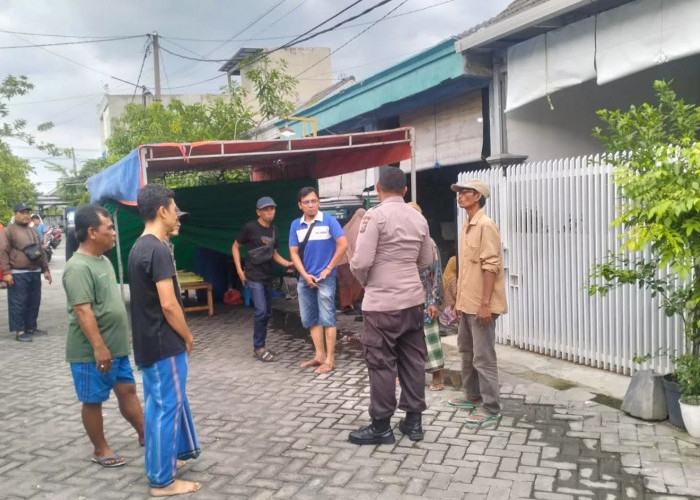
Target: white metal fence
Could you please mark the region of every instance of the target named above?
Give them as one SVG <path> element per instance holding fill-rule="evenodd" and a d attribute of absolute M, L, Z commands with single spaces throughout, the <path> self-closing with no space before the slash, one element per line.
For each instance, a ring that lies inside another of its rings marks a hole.
<path fill-rule="evenodd" d="M 666 318 L 658 300 L 634 286 L 626 286 L 613 291 L 606 296 L 588 296 L 587 285 L 593 264 L 604 260 L 609 253 L 618 251 L 620 230 L 609 225 L 616 215 L 616 191 L 610 180 L 610 166 L 600 163 L 599 157 L 582 157 L 530 163 L 459 174 L 459 182 L 479 178 L 489 183 L 493 192 L 484 209 L 500 228 L 503 246 L 509 313 L 500 320 L 497 330 L 498 341 L 532 351 L 620 373 L 632 373 L 635 368 L 633 357 L 638 354 L 655 353 L 661 348 L 679 352 L 683 350 L 682 324 L 678 318 Z M 668 356 L 659 356 L 649 363 L 659 372 L 671 371 Z M 460 229 L 466 218 L 461 209 L 458 224 Z"/>

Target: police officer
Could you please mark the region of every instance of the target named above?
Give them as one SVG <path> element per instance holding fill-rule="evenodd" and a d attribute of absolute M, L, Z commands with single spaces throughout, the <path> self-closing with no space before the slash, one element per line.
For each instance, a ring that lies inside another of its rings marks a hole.
<path fill-rule="evenodd" d="M 349 440 L 355 444 L 390 444 L 396 442 L 389 420 L 396 409 L 395 378 L 398 373 L 402 391 L 398 407 L 406 412 L 406 418 L 400 421 L 399 430 L 415 442 L 423 438 L 421 416 L 425 408 L 425 377 L 424 372 L 426 349 L 423 332 L 425 296 L 418 271 L 429 266 L 433 258 L 427 222 L 423 216 L 405 203 L 403 197 L 407 191 L 405 174 L 397 167 L 387 167 L 382 170 L 376 188 L 381 203 L 367 212 L 361 222 L 354 255 L 350 262 L 351 271 L 365 289 L 363 304 L 364 330 L 362 337 L 363 351 L 369 375 L 371 424 L 349 434 Z"/>

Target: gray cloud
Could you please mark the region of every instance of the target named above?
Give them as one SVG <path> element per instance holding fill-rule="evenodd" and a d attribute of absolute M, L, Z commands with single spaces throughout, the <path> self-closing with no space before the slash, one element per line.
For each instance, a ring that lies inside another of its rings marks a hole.
<path fill-rule="evenodd" d="M 209 0 L 130 0 L 99 2 L 92 0 L 73 0 L 69 2 L 6 0 L 0 13 L 0 29 L 27 32 L 91 36 L 136 35 L 158 31 L 168 49 L 191 56 L 195 53 L 217 59 L 229 58 L 239 47 L 275 47 L 310 28 L 350 4 L 352 0 L 287 0 L 254 26 L 229 43 L 174 40 L 169 43 L 168 38 L 229 39 L 280 0 L 243 1 Z M 96 108 L 106 83 L 111 93 L 132 93 L 133 87 L 111 78 L 115 76 L 133 82 L 137 79 L 145 42 L 144 38 L 91 44 L 47 47 L 53 54 L 38 48 L 0 50 L 0 76 L 25 74 L 35 85 L 35 90 L 10 106 L 12 117 L 27 118 L 33 126 L 50 119 L 57 124 L 56 128 L 41 136 L 62 146 L 95 150 L 94 154 L 84 151 L 82 157 L 97 156 L 100 135 Z M 384 21 L 332 56 L 333 76 L 341 74 L 363 79 L 443 40 L 498 14 L 510 0 L 479 1 L 473 0 L 457 0 L 434 8 Z M 161 77 L 163 86 L 181 86 L 216 76 L 221 64 L 205 62 L 196 63 L 162 53 L 165 74 Z M 367 26 L 360 26 L 335 31 L 304 43 L 303 46 L 324 46 L 336 49 Z M 0 46 L 78 40 L 0 33 Z M 174 93 L 217 92 L 225 80 L 223 73 L 221 78 L 203 84 L 180 89 Z M 409 0 L 395 14 L 431 6 L 445 0 Z M 395 0 L 351 24 L 376 20 L 401 2 Z M 153 87 L 153 63 L 149 56 L 140 83 Z M 366 0 L 338 19 L 357 13 L 374 4 L 374 0 Z M 57 176 L 42 170 L 35 178 L 49 185 Z M 37 157 L 42 154 L 26 149 L 16 149 L 17 155 Z M 249 38 L 264 38 L 286 36 L 284 40 L 239 40 Z M 73 60 L 92 69 L 67 61 L 56 54 Z M 37 102 L 51 99 L 66 99 L 52 102 Z M 291 14 L 279 19 L 297 6 Z"/>

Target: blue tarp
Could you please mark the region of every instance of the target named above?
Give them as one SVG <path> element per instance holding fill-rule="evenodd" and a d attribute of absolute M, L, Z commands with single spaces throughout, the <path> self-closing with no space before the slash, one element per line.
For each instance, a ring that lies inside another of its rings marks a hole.
<path fill-rule="evenodd" d="M 135 205 L 137 200 L 138 193 L 142 186 L 141 177 L 141 170 L 139 158 L 139 149 L 137 148 L 126 156 L 103 171 L 91 177 L 87 181 L 87 187 L 90 195 L 91 203 L 99 203 L 108 200 L 114 200 L 127 205 Z"/>

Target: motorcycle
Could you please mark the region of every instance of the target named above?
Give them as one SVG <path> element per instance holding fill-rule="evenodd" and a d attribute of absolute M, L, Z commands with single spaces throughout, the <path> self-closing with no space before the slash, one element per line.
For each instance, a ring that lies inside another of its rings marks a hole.
<path fill-rule="evenodd" d="M 53 252 L 59 245 L 61 241 L 62 237 L 62 231 L 59 227 L 51 226 L 46 230 L 46 242 L 44 245 L 44 249 L 46 256 L 47 262 L 50 262 Z"/>

